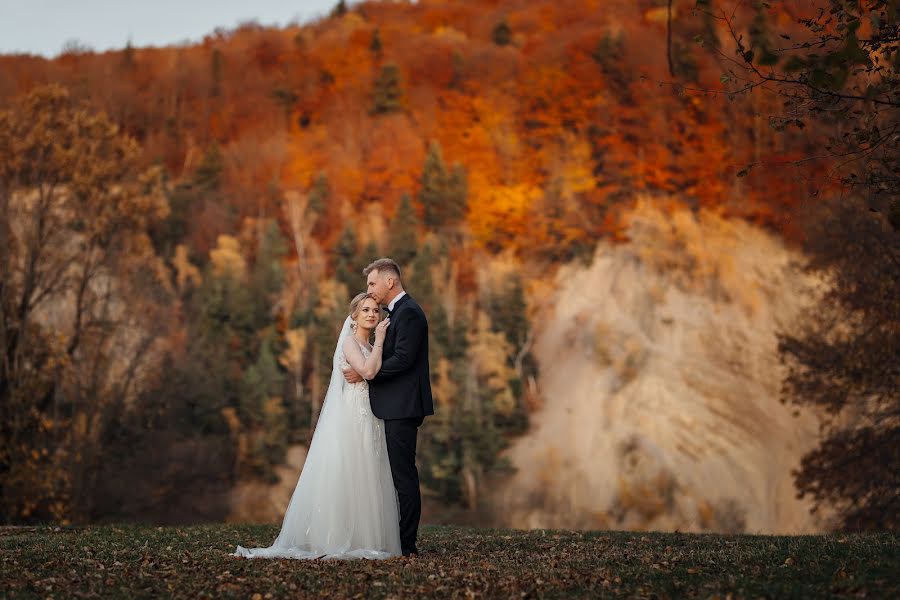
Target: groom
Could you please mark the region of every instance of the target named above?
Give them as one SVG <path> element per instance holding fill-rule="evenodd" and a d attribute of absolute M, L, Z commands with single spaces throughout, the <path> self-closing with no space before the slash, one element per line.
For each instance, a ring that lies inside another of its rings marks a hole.
<path fill-rule="evenodd" d="M 384 421 L 387 450 L 393 478 L 399 501 L 401 552 L 404 556 L 417 555 L 416 540 L 421 511 L 421 499 L 415 458 L 417 431 L 426 416 L 434 414 L 430 382 L 428 352 L 428 325 L 424 312 L 414 299 L 404 291 L 397 263 L 389 258 L 379 258 L 362 270 L 367 277 L 367 290 L 376 301 L 386 309 L 390 319 L 382 353 L 382 364 L 380 370 L 369 382 L 370 403 L 373 414 Z M 363 380 L 355 371 L 344 372 L 346 380 L 352 384 Z"/>

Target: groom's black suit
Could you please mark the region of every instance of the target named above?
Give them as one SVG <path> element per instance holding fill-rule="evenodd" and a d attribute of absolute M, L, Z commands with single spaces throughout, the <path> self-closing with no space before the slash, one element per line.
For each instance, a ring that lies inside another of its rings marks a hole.
<path fill-rule="evenodd" d="M 393 478 L 399 501 L 401 550 L 404 555 L 417 551 L 416 540 L 421 511 L 421 500 L 418 475 L 415 460 L 417 430 L 426 416 L 434 414 L 430 382 L 428 355 L 428 326 L 424 311 L 407 293 L 396 302 L 390 314 L 390 324 L 385 338 L 380 371 L 368 382 L 371 408 L 374 415 L 384 420 L 387 449 Z"/>

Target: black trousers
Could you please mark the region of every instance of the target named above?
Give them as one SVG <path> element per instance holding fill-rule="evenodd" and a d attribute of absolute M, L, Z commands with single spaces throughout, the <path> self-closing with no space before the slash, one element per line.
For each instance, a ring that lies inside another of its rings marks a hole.
<path fill-rule="evenodd" d="M 418 428 L 424 420 L 421 416 L 417 418 L 384 420 L 387 450 L 394 484 L 398 494 L 399 505 L 401 550 L 404 556 L 418 551 L 416 547 L 417 532 L 421 513 L 421 499 L 418 472 L 416 466 L 416 444 Z"/>

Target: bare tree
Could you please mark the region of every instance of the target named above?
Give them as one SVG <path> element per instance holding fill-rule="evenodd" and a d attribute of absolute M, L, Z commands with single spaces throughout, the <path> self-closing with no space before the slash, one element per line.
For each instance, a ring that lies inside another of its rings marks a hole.
<path fill-rule="evenodd" d="M 164 292 L 167 280 L 153 251 L 146 228 L 167 214 L 168 206 L 160 191 L 158 171 L 140 172 L 138 144 L 121 134 L 110 120 L 73 103 L 65 88 L 50 86 L 37 89 L 0 114 L 0 325 L 0 517 L 4 522 L 28 517 L 67 519 L 90 502 L 90 474 L 95 468 L 104 427 L 133 395 L 158 332 L 149 323 L 158 304 L 150 291 Z"/>

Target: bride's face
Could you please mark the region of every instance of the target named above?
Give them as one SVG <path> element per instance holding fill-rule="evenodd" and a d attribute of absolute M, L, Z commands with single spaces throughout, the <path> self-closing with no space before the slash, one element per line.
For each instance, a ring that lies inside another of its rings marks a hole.
<path fill-rule="evenodd" d="M 370 330 L 376 326 L 379 320 L 380 310 L 378 303 L 371 298 L 366 298 L 361 304 L 355 317 L 355 319 L 360 327 Z"/>

